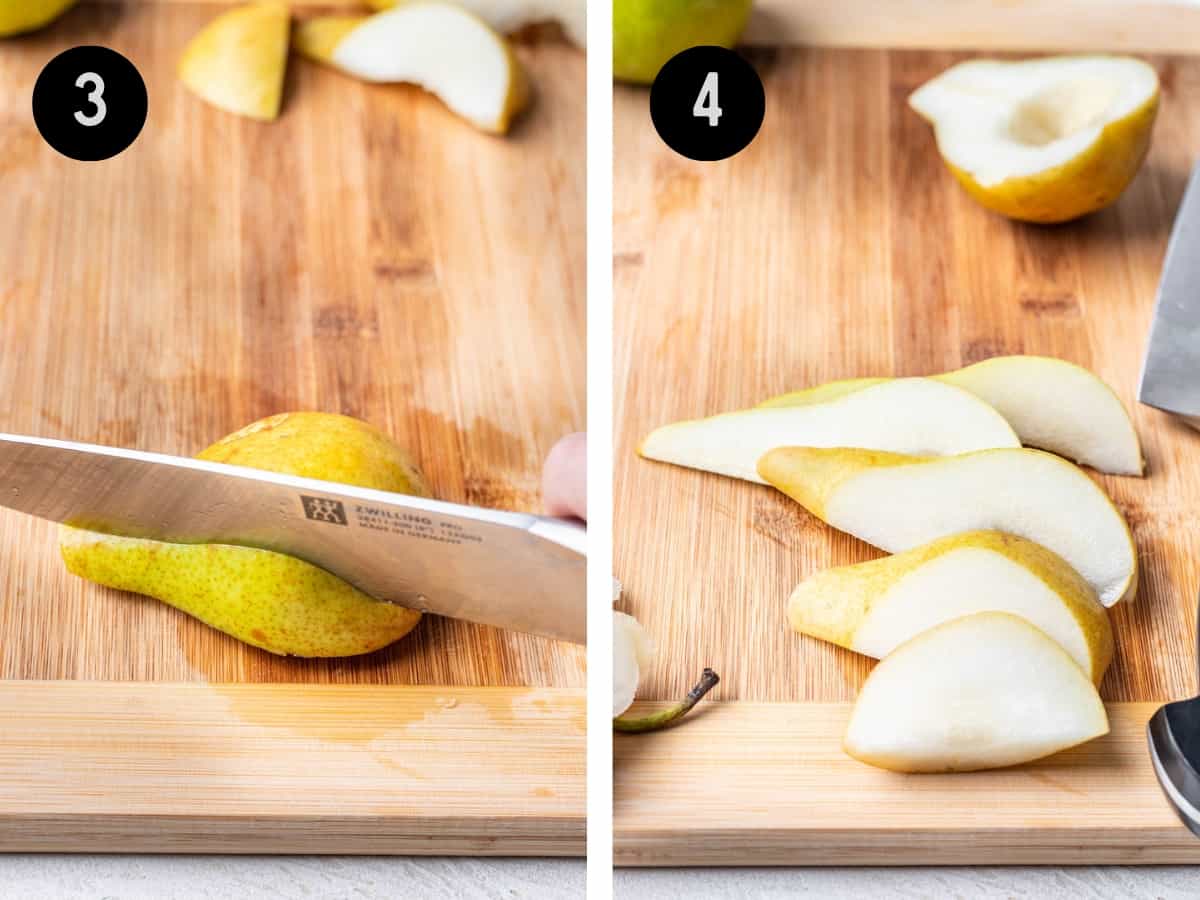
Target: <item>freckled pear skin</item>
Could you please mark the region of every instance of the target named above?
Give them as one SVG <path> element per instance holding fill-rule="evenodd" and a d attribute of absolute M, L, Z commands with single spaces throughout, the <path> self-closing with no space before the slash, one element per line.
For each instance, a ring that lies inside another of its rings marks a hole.
<path fill-rule="evenodd" d="M 373 652 L 403 637 L 419 623 L 421 613 L 371 598 L 330 573 L 295 558 L 264 550 L 223 545 L 188 545 L 110 536 L 64 526 L 60 531 L 60 549 L 69 571 L 101 585 L 152 596 L 246 643 L 277 654 L 307 657 L 341 657 Z M 318 413 L 291 413 L 263 419 L 217 442 L 198 456 L 202 459 L 395 492 L 429 496 L 424 480 L 405 452 L 384 434 L 368 424 L 343 416 Z"/>

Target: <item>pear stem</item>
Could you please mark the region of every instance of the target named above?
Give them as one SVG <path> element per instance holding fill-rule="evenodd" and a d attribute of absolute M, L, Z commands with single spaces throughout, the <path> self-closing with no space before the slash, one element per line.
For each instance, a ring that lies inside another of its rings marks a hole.
<path fill-rule="evenodd" d="M 691 689 L 682 701 L 658 711 L 636 718 L 624 715 L 613 719 L 613 730 L 624 733 L 646 733 L 664 728 L 686 715 L 697 703 L 719 683 L 720 677 L 710 668 L 705 668 L 700 679 Z"/>

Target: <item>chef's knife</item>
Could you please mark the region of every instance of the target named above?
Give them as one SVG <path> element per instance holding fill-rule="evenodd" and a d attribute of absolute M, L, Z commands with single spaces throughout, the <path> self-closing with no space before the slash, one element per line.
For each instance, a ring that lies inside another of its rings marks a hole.
<path fill-rule="evenodd" d="M 578 522 L 491 510 L 186 458 L 0 433 L 0 505 L 39 517 L 115 535 L 182 543 L 222 543 L 272 550 L 303 559 L 342 578 L 372 597 L 447 616 L 584 644 L 586 632 L 585 530 Z"/>
<path fill-rule="evenodd" d="M 1172 231 L 1159 287 L 1148 347 L 1143 366 L 1138 396 L 1141 402 L 1176 415 L 1194 427 L 1200 428 L 1200 163 L 1192 174 Z"/>

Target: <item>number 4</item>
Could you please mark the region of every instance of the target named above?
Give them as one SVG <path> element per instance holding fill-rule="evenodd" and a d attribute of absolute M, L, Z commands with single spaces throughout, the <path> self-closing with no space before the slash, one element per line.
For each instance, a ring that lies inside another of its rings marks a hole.
<path fill-rule="evenodd" d="M 693 116 L 700 118 L 707 118 L 710 127 L 716 127 L 723 112 L 718 104 L 718 72 L 708 72 L 693 107 Z"/>

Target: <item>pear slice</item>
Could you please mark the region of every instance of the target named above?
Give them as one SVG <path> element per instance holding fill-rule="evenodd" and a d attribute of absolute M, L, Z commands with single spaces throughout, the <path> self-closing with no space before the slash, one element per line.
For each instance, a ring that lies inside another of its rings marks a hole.
<path fill-rule="evenodd" d="M 55 20 L 75 4 L 78 0 L 0 0 L 0 37 L 7 37 L 22 34 L 42 28 Z"/>
<path fill-rule="evenodd" d="M 458 5 L 481 18 L 500 33 L 511 34 L 531 26 L 554 22 L 559 24 L 568 38 L 579 47 L 586 47 L 586 0 L 458 0 Z M 391 9 L 406 0 L 366 0 L 369 6 L 377 10 Z"/>
<path fill-rule="evenodd" d="M 414 0 L 375 15 L 361 17 L 339 16 L 313 19 L 300 24 L 293 42 L 300 53 L 367 81 L 415 83 L 439 97 L 451 110 L 487 132 L 506 133 L 513 118 L 528 104 L 528 86 L 525 74 L 508 43 L 481 19 L 461 7 L 438 0 Z"/>
<path fill-rule="evenodd" d="M 758 462 L 760 475 L 828 524 L 890 552 L 904 551 L 956 533 L 979 530 L 996 530 L 1024 537 L 1058 554 L 1089 583 L 1106 608 L 1123 599 L 1132 600 L 1138 583 L 1135 550 L 1127 524 L 1105 493 L 1078 467 L 1052 454 L 1032 449 L 996 449 L 938 458 L 841 448 L 786 447 L 770 451 Z"/>
<path fill-rule="evenodd" d="M 975 60 L 955 65 L 917 90 L 908 100 L 912 108 L 934 126 L 938 149 L 949 169 L 976 200 L 991 210 L 1018 220 L 1045 223 L 1068 221 L 1113 203 L 1134 177 L 1146 156 L 1158 105 L 1159 87 L 1155 69 L 1137 59 L 1111 56 L 1067 56 L 1014 62 Z"/>
<path fill-rule="evenodd" d="M 1038 356 L 1018 355 L 992 358 L 961 369 L 931 377 L 967 390 L 995 408 L 1011 425 L 1023 444 L 1044 449 L 1109 474 L 1142 475 L 1144 462 L 1138 437 L 1127 411 L 1111 388 L 1088 370 L 1063 360 Z M 859 378 L 828 383 L 817 387 L 780 395 L 763 402 L 760 407 L 803 405 L 830 400 L 887 380 L 880 378 Z"/>
<path fill-rule="evenodd" d="M 632 616 L 614 610 L 613 631 L 613 717 L 621 716 L 632 704 L 642 675 L 649 667 L 653 659 L 654 651 L 650 640 L 643 627 Z"/>
<path fill-rule="evenodd" d="M 287 60 L 290 16 L 286 3 L 262 2 L 233 9 L 217 17 L 189 43 L 179 63 L 178 75 L 185 85 L 204 100 L 221 109 L 258 120 L 275 120 L 279 115 Z"/>
<path fill-rule="evenodd" d="M 851 715 L 842 746 L 849 755 L 868 764 L 899 772 L 961 772 L 1014 765 L 1038 759 L 1106 734 L 1109 729 L 1106 712 L 1095 687 L 1059 645 L 1021 617 L 1001 612 L 983 612 L 946 622 L 909 640 L 880 662 L 865 682 Z"/>
<path fill-rule="evenodd" d="M 792 629 L 876 658 L 884 658 L 900 644 L 938 624 L 978 612 L 999 611 L 1021 616 L 1059 643 L 1093 681 L 1099 683 L 1113 656 L 1113 634 L 1106 612 L 1089 584 L 1058 555 L 1024 538 L 995 531 L 976 531 L 952 535 L 909 551 L 868 562 L 819 572 L 800 584 L 789 597 L 788 614 Z"/>
<path fill-rule="evenodd" d="M 995 410 L 966 391 L 924 378 L 890 380 L 820 402 L 785 408 L 758 408 L 663 426 L 646 437 L 637 451 L 645 457 L 765 484 L 756 469 L 759 458 L 772 448 L 793 445 L 824 447 L 857 447 L 915 454 L 948 455 L 986 448 L 1019 446 L 1019 440 L 1007 422 Z"/>

